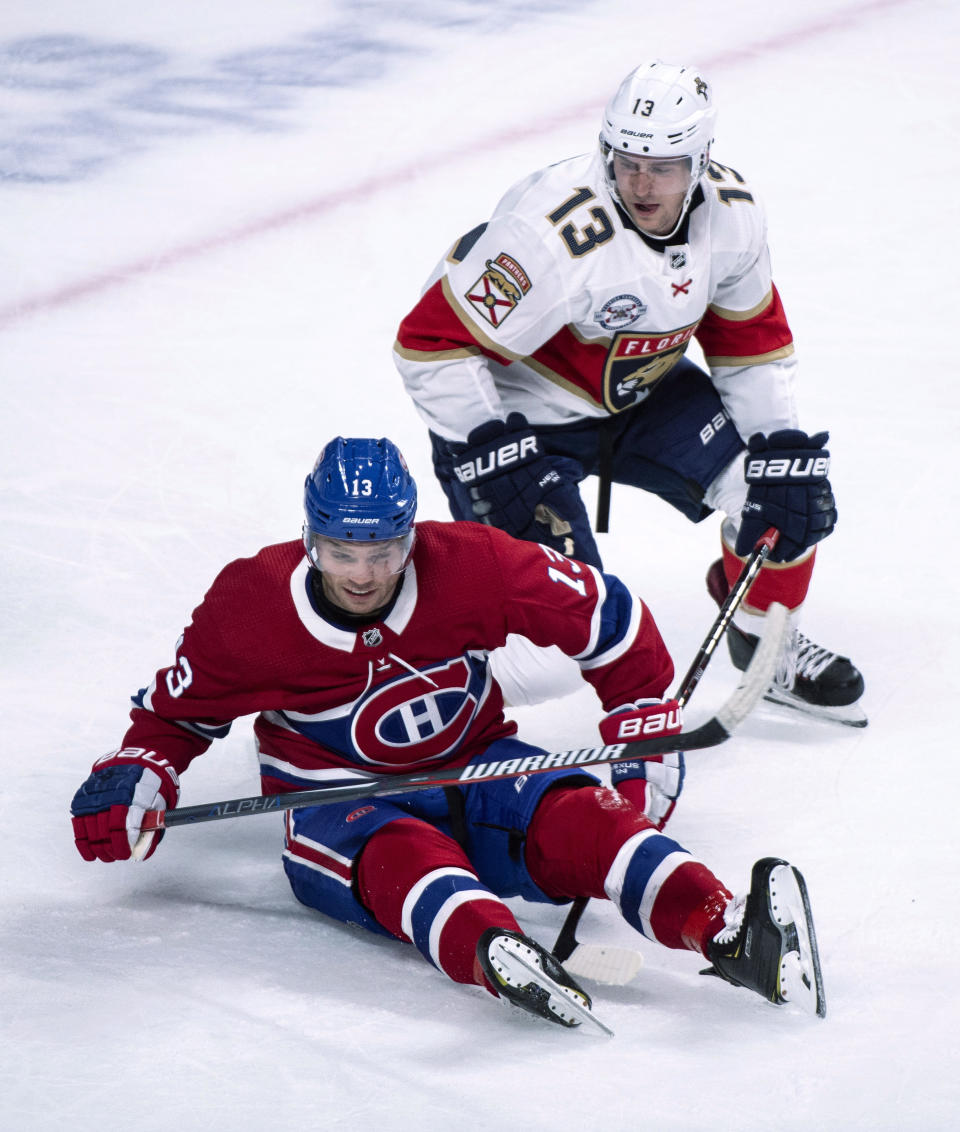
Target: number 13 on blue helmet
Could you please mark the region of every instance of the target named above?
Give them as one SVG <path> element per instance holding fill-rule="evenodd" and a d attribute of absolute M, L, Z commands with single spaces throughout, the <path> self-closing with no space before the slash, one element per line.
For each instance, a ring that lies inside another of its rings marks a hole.
<path fill-rule="evenodd" d="M 417 499 L 416 485 L 398 448 L 388 439 L 336 437 L 325 446 L 305 482 L 304 499 L 305 519 L 303 537 L 307 555 L 312 564 L 325 571 L 335 573 L 342 558 L 355 556 L 363 545 L 377 559 L 372 564 L 393 573 L 402 570 L 412 550 Z M 382 544 L 375 548 L 370 543 Z"/>

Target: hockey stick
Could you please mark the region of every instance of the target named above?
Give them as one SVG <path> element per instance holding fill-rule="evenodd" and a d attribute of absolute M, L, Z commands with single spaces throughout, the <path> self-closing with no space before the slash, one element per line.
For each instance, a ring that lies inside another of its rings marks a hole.
<path fill-rule="evenodd" d="M 779 538 L 779 531 L 771 527 L 759 538 L 739 575 L 727 596 L 707 636 L 702 644 L 683 681 L 677 699 L 681 706 L 687 702 L 698 684 L 711 657 L 765 561 L 774 548 Z"/>
<path fill-rule="evenodd" d="M 721 711 L 697 729 L 669 737 L 655 737 L 592 748 L 577 749 L 454 768 L 445 773 L 413 773 L 388 776 L 345 771 L 354 781 L 315 789 L 249 797 L 159 811 L 146 811 L 141 825 L 142 832 L 263 813 L 362 800 L 430 789 L 451 787 L 518 777 L 553 770 L 610 763 L 622 760 L 653 757 L 676 749 L 692 750 L 710 747 L 727 740 L 730 733 Z"/>
<path fill-rule="evenodd" d="M 257 814 L 394 795 L 438 787 L 451 787 L 511 778 L 560 769 L 608 764 L 619 761 L 654 757 L 675 750 L 701 750 L 724 742 L 752 708 L 768 683 L 779 653 L 781 632 L 775 632 L 776 615 L 768 618 L 768 624 L 738 688 L 711 718 L 697 728 L 670 736 L 660 736 L 597 747 L 534 755 L 488 763 L 474 763 L 445 772 L 400 774 L 387 777 L 356 773 L 356 781 L 310 790 L 249 797 L 144 813 L 141 832 Z M 781 610 L 780 629 L 785 626 L 786 610 L 781 606 L 771 606 L 771 612 Z"/>
<path fill-rule="evenodd" d="M 639 952 L 580 943 L 576 937 L 576 931 L 590 898 L 578 897 L 571 906 L 552 950 L 553 955 L 573 974 L 621 985 L 633 979 L 642 962 Z M 758 540 L 696 655 L 681 684 L 676 699 L 681 708 L 686 705 L 702 677 L 708 663 L 743 599 L 779 538 L 779 532 L 771 527 Z"/>

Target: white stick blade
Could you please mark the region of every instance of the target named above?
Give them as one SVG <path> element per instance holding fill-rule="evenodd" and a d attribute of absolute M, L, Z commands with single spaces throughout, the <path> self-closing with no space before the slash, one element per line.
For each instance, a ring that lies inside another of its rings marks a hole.
<path fill-rule="evenodd" d="M 643 965 L 643 956 L 639 951 L 596 944 L 584 944 L 580 943 L 563 963 L 564 968 L 575 977 L 590 979 L 603 984 L 618 986 L 627 985 L 636 977 Z"/>
<path fill-rule="evenodd" d="M 781 603 L 772 603 L 767 610 L 763 631 L 749 664 L 743 675 L 736 691 L 717 713 L 717 718 L 730 735 L 753 709 L 770 685 L 785 643 L 788 626 L 788 611 Z"/>

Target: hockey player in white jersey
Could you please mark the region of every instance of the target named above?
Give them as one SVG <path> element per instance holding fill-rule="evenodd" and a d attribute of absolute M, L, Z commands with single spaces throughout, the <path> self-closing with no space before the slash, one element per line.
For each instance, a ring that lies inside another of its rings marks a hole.
<path fill-rule="evenodd" d="M 587 474 L 601 476 L 601 499 L 612 481 L 655 493 L 695 522 L 721 511 L 722 555 L 708 570 L 708 590 L 720 603 L 761 533 L 773 525 L 780 539 L 727 634 L 732 660 L 742 670 L 753 653 L 765 610 L 776 600 L 793 612 L 794 628 L 768 699 L 814 714 L 862 726 L 863 676 L 849 659 L 814 643 L 795 627 L 812 575 L 817 543 L 832 531 L 837 515 L 829 475 L 828 433 L 807 434 L 799 428 L 793 339 L 771 274 L 764 213 L 755 191 L 738 171 L 711 159 L 715 114 L 711 85 L 698 69 L 655 61 L 640 65 L 624 80 L 604 111 L 598 151 L 542 168 L 508 190 L 491 217 L 451 246 L 398 331 L 395 362 L 432 438 L 434 466 L 455 518 L 482 521 L 599 566 L 602 560 L 578 488 Z M 701 346 L 709 373 L 683 356 L 692 338 Z"/>

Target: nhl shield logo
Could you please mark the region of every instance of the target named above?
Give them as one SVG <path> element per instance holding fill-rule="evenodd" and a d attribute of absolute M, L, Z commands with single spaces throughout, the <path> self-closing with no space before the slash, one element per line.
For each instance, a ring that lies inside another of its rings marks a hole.
<path fill-rule="evenodd" d="M 383 639 L 382 634 L 378 628 L 366 630 L 362 633 L 362 639 L 365 646 L 372 647 L 377 647 L 382 643 Z"/>

